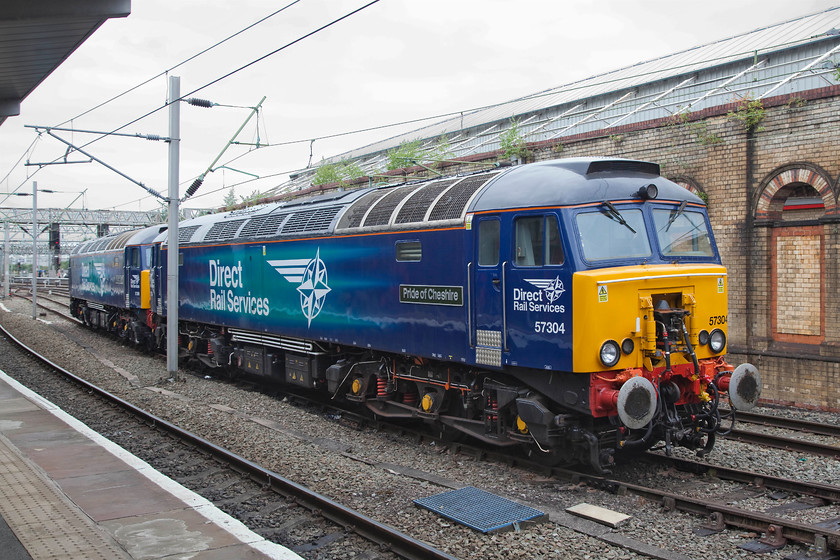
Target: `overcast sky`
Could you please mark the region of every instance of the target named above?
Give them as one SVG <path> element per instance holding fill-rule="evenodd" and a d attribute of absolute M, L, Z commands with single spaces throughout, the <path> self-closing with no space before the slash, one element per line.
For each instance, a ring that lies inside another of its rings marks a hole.
<path fill-rule="evenodd" d="M 302 142 L 256 150 L 243 146 L 230 147 L 217 165 L 229 165 L 210 174 L 188 207 L 217 207 L 233 185 L 238 196 L 264 191 L 287 180 L 290 172 L 306 167 L 310 159 L 309 139 L 480 107 L 529 94 L 826 9 L 838 4 L 838 0 L 766 0 L 762 2 L 649 0 L 381 0 L 358 13 L 192 95 L 226 105 L 254 106 L 266 95 L 259 121 L 259 141 L 273 143 Z M 20 116 L 7 119 L 0 132 L 0 192 L 31 191 L 32 185 L 63 192 L 39 196 L 39 207 L 71 207 L 95 209 L 146 210 L 158 207 L 156 199 L 137 186 L 97 163 L 42 167 L 24 166 L 24 162 L 48 162 L 64 155 L 66 146 L 45 135 L 27 152 L 38 134 L 23 125 L 58 125 L 164 71 L 293 1 L 133 0 L 131 16 L 107 21 L 23 102 Z M 295 5 L 171 73 L 181 78 L 182 96 L 367 4 L 369 0 L 299 0 Z M 181 193 L 208 167 L 248 115 L 248 109 L 219 107 L 205 109 L 181 104 Z M 166 195 L 167 144 L 131 138 L 110 137 L 91 144 L 85 149 L 127 175 Z M 165 105 L 168 79 L 162 75 L 144 86 L 72 122 L 75 129 L 110 131 Z M 425 124 L 315 141 L 312 147 L 312 163 Z M 121 130 L 125 133 L 168 135 L 168 111 L 161 110 Z M 31 198 L 0 195 L 0 206 L 30 206 Z M 252 120 L 237 139 L 243 142 L 257 141 L 256 120 Z M 58 133 L 78 146 L 96 137 L 86 134 Z M 68 159 L 85 159 L 78 153 Z"/>

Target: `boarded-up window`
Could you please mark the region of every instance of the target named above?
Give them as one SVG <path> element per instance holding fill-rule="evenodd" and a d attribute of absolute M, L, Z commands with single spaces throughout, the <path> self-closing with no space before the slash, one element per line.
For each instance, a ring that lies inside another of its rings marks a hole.
<path fill-rule="evenodd" d="M 818 228 L 807 227 L 805 228 L 785 228 L 776 231 L 775 244 L 775 333 L 785 335 L 822 336 L 823 265 L 822 246 L 821 235 L 813 230 Z"/>

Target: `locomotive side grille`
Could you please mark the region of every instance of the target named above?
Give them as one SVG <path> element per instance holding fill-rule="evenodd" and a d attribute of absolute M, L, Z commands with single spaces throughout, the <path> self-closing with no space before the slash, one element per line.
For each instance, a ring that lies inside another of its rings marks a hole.
<path fill-rule="evenodd" d="M 179 228 L 178 232 L 179 236 L 179 243 L 188 243 L 199 226 L 189 226 L 187 227 Z"/>
<path fill-rule="evenodd" d="M 418 184 L 411 186 L 400 187 L 391 191 L 376 204 L 370 211 L 364 221 L 363 227 L 389 225 L 391 216 L 395 208 L 409 195 L 419 188 Z"/>
<path fill-rule="evenodd" d="M 350 209 L 344 214 L 336 229 L 346 229 L 359 227 L 365 215 L 370 207 L 387 194 L 388 190 L 377 190 L 369 193 L 362 197 L 352 205 Z"/>
<path fill-rule="evenodd" d="M 426 185 L 414 192 L 401 208 L 394 223 L 400 224 L 418 222 L 422 222 L 431 204 L 437 199 L 438 195 L 457 181 L 457 179 L 449 179 L 436 181 Z"/>
<path fill-rule="evenodd" d="M 240 226 L 247 220 L 243 219 L 226 222 L 219 222 L 213 225 L 210 230 L 205 236 L 204 241 L 216 241 L 233 239 Z"/>
<path fill-rule="evenodd" d="M 475 193 L 484 185 L 496 175 L 495 171 L 492 173 L 484 173 L 465 178 L 450 189 L 444 194 L 432 210 L 429 216 L 429 221 L 437 221 L 461 218 L 467 204 Z"/>
<path fill-rule="evenodd" d="M 298 212 L 291 215 L 282 227 L 282 234 L 286 235 L 290 234 L 309 233 L 327 232 L 335 217 L 343 207 L 337 206 L 335 207 L 323 208 Z"/>
<path fill-rule="evenodd" d="M 311 343 L 303 340 L 294 339 L 261 333 L 230 328 L 228 330 L 231 334 L 231 340 L 235 342 L 239 342 L 255 344 L 277 348 L 285 350 L 308 353 L 316 350 Z"/>

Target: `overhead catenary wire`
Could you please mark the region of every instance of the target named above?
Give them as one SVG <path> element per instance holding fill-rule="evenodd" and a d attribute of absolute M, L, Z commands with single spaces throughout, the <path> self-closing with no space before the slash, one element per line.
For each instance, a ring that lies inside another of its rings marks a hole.
<path fill-rule="evenodd" d="M 163 71 L 126 90 L 71 118 L 64 121 L 56 126 L 62 126 L 73 120 L 80 118 L 142 87 L 184 65 L 229 41 L 245 32 L 277 15 L 303 0 L 294 0 L 288 4 L 261 18 L 245 27 L 207 47 Z"/>
<path fill-rule="evenodd" d="M 75 116 L 61 122 L 55 127 L 60 127 L 84 116 L 142 87 L 216 48 L 297 4 L 303 0 L 295 0 L 228 36 L 205 48 L 163 71 L 116 95 Z M 11 168 L 0 182 L 6 181 L 11 174 L 29 152 L 40 137 L 40 133 Z M 16 192 L 24 184 L 20 184 L 12 193 Z M 33 173 L 34 176 L 40 168 Z"/>
<path fill-rule="evenodd" d="M 381 0 L 372 0 L 366 4 L 331 21 L 305 34 L 290 42 L 214 79 L 207 83 L 181 96 L 172 102 L 179 102 L 187 98 L 264 60 L 349 18 L 378 3 Z M 82 145 L 81 148 L 85 148 L 98 141 L 146 118 L 168 107 L 170 101 L 160 106 Z M 17 191 L 23 183 L 13 191 Z M 57 161 L 61 158 L 57 158 L 53 161 Z"/>

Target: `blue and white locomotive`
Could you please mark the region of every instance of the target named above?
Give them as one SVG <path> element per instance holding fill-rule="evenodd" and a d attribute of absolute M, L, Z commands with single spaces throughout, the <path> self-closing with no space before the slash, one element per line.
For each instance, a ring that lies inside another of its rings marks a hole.
<path fill-rule="evenodd" d="M 446 435 L 468 435 L 498 446 L 523 446 L 534 456 L 550 462 L 579 462 L 607 470 L 617 451 L 647 448 L 659 442 L 709 452 L 721 425 L 720 398 L 727 390 L 734 408 L 747 409 L 756 404 L 762 387 L 757 369 L 747 363 L 735 369 L 725 361 L 728 276 L 720 260 L 702 199 L 660 176 L 657 164 L 629 160 L 588 158 L 559 160 L 393 186 L 367 188 L 195 218 L 179 224 L 179 345 L 182 356 L 209 366 L 269 377 L 359 403 L 381 416 L 424 419 Z M 149 347 L 165 348 L 167 233 L 157 226 L 85 243 L 71 257 L 71 310 L 75 317 Z"/>

